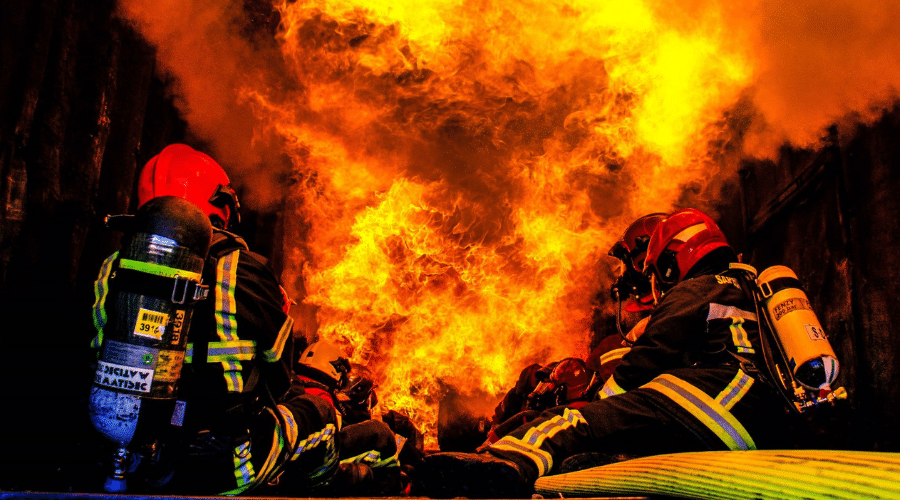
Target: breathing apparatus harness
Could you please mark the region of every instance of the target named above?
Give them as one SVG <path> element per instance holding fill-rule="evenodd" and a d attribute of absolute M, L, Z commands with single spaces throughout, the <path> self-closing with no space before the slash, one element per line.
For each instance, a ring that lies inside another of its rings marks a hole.
<path fill-rule="evenodd" d="M 808 307 L 808 301 L 794 272 L 784 266 L 772 266 L 759 275 L 754 267 L 741 263 L 730 263 L 729 269 L 736 271 L 738 282 L 742 289 L 753 302 L 758 320 L 761 349 L 766 371 L 761 371 L 749 360 L 735 353 L 729 352 L 740 364 L 745 371 L 756 372 L 778 391 L 793 411 L 801 414 L 824 403 L 834 405 L 836 401 L 847 399 L 847 391 L 842 387 L 832 390 L 830 384 L 837 375 L 837 361 L 816 317 Z M 803 309 L 806 313 L 804 331 L 796 321 L 791 324 L 776 325 L 777 320 L 797 310 L 786 311 L 774 321 L 768 304 L 772 303 L 776 292 L 787 291 L 795 296 L 787 300 L 805 301 L 807 307 Z M 804 381 L 798 380 L 797 373 L 802 366 L 821 363 L 822 358 L 829 358 L 835 367 L 833 371 L 820 380 L 814 381 L 807 377 Z M 769 281 L 763 278 L 772 274 L 786 276 Z M 792 353 L 786 349 L 786 345 L 794 346 Z M 818 332 L 815 339 L 808 331 Z M 818 387 L 811 385 L 819 382 Z"/>

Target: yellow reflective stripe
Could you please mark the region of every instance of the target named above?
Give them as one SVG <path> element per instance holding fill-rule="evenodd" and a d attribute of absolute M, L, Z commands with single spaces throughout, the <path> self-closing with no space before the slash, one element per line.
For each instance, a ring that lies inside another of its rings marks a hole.
<path fill-rule="evenodd" d="M 256 341 L 251 341 L 235 340 L 237 341 L 209 342 L 207 346 L 207 362 L 218 362 L 236 360 L 251 360 L 255 357 L 256 349 Z M 187 343 L 185 354 L 185 363 L 192 363 L 193 343 Z"/>
<path fill-rule="evenodd" d="M 533 428 L 529 429 L 523 438 L 519 439 L 511 436 L 505 436 L 489 447 L 492 449 L 510 451 L 523 455 L 532 460 L 537 466 L 539 476 L 543 476 L 552 468 L 553 462 L 551 454 L 539 448 L 544 441 L 562 431 L 581 424 L 586 424 L 586 421 L 579 411 L 566 408 L 562 415 L 555 416 Z"/>
<path fill-rule="evenodd" d="M 337 465 L 339 459 L 334 437 L 335 429 L 333 424 L 328 424 L 322 432 L 315 434 L 319 435 L 319 441 L 311 446 L 300 452 L 301 453 L 309 451 L 317 447 L 324 442 L 325 445 L 325 456 L 320 466 L 308 475 L 309 479 L 314 481 L 318 480 Z M 300 455 L 295 453 L 293 459 Z M 310 441 L 309 439 L 303 442 Z"/>
<path fill-rule="evenodd" d="M 296 447 L 299 434 L 298 428 L 291 411 L 286 407 L 282 405 L 277 405 L 276 408 L 280 413 L 284 422 L 283 431 L 285 438 L 286 445 L 292 450 Z"/>
<path fill-rule="evenodd" d="M 622 358 L 626 353 L 630 351 L 631 348 L 625 347 L 612 350 L 605 353 L 600 357 L 600 365 L 605 364 L 611 361 L 618 360 Z"/>
<path fill-rule="evenodd" d="M 731 450 L 751 450 L 756 449 L 755 443 L 744 427 L 732 414 L 716 401 L 697 388 L 685 381 L 671 375 L 664 374 L 641 387 L 654 390 L 666 396 L 690 413 L 708 428 Z"/>
<path fill-rule="evenodd" d="M 545 475 L 552 465 L 553 461 L 551 455 L 547 452 L 538 448 L 529 447 L 520 441 L 508 436 L 506 436 L 490 446 L 491 449 L 514 452 L 524 456 L 533 461 L 536 465 L 538 469 L 539 477 Z"/>
<path fill-rule="evenodd" d="M 371 450 L 349 458 L 340 460 L 340 464 L 357 463 L 365 463 L 370 464 L 379 461 L 381 457 L 380 453 L 376 450 Z"/>
<path fill-rule="evenodd" d="M 280 360 L 284 348 L 288 339 L 292 334 L 292 328 L 295 320 L 290 316 L 287 316 L 271 349 L 265 351 L 263 354 L 265 361 L 270 362 L 274 362 Z"/>
<path fill-rule="evenodd" d="M 275 421 L 276 425 L 273 431 L 273 437 L 268 456 L 258 472 L 256 483 L 268 482 L 270 478 L 274 477 L 280 471 L 279 457 L 285 449 L 285 433 L 280 421 L 277 417 L 272 409 L 267 407 L 266 410 Z"/>
<path fill-rule="evenodd" d="M 368 465 L 372 468 L 378 468 L 395 467 L 399 466 L 399 461 L 396 454 L 382 459 L 379 451 L 375 450 L 371 450 L 353 457 L 341 460 L 339 464 L 358 463 L 363 463 Z"/>
<path fill-rule="evenodd" d="M 607 397 L 618 395 L 626 392 L 623 388 L 619 386 L 612 375 L 611 375 L 607 381 L 604 384 L 599 393 L 601 399 L 605 399 Z"/>
<path fill-rule="evenodd" d="M 335 428 L 334 424 L 328 424 L 321 431 L 311 434 L 305 439 L 297 444 L 290 459 L 292 461 L 297 459 L 302 454 L 317 448 L 324 443 L 325 444 L 332 440 L 335 433 Z"/>
<path fill-rule="evenodd" d="M 755 352 L 749 340 L 748 335 L 743 326 L 746 318 L 737 317 L 732 318 L 732 325 L 729 326 L 732 335 L 732 339 L 738 353 L 754 354 Z"/>
<path fill-rule="evenodd" d="M 128 269 L 169 278 L 181 277 L 197 281 L 201 281 L 201 274 L 154 263 L 131 260 L 122 258 L 118 267 L 122 269 Z"/>
<path fill-rule="evenodd" d="M 754 383 L 754 379 L 739 369 L 734 378 L 724 390 L 717 395 L 715 401 L 722 405 L 726 410 L 730 410 L 736 403 L 740 401 Z"/>
<path fill-rule="evenodd" d="M 120 252 L 116 251 L 105 259 L 101 266 L 97 279 L 94 282 L 94 290 L 95 300 L 92 307 L 93 311 L 93 318 L 94 326 L 97 332 L 91 343 L 91 348 L 97 348 L 101 347 L 103 340 L 103 330 L 108 320 L 105 308 L 105 304 L 107 299 L 109 290 L 108 286 L 108 282 L 113 265 Z"/>
<path fill-rule="evenodd" d="M 256 475 L 255 471 L 251 462 L 250 442 L 248 441 L 235 447 L 233 453 L 234 475 L 237 486 L 235 489 L 222 493 L 222 495 L 235 495 L 243 492 L 250 488 L 255 483 Z"/>
<path fill-rule="evenodd" d="M 219 259 L 217 263 L 216 276 L 216 295 L 215 314 L 217 335 L 221 341 L 238 341 L 237 331 L 235 290 L 238 261 L 240 249 L 235 251 Z M 242 364 L 236 360 L 229 361 L 222 361 L 222 365 L 227 388 L 229 392 L 243 392 Z"/>
<path fill-rule="evenodd" d="M 207 353 L 208 362 L 217 362 L 247 360 L 251 360 L 255 357 L 256 349 L 256 341 L 248 341 L 234 340 L 236 341 L 214 342 L 208 343 L 208 355 Z"/>

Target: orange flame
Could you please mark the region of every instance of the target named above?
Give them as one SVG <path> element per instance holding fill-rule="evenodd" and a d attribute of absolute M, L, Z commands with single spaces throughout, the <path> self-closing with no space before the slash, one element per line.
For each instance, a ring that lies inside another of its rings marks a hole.
<path fill-rule="evenodd" d="M 671 208 L 686 184 L 707 172 L 709 149 L 703 139 L 746 82 L 749 71 L 741 55 L 728 53 L 719 39 L 658 24 L 652 12 L 635 3 L 601 5 L 537 3 L 517 6 L 478 2 L 409 3 L 293 2 L 282 4 L 281 48 L 289 71 L 300 87 L 286 97 L 248 88 L 243 95 L 287 143 L 302 181 L 294 189 L 309 227 L 304 274 L 308 303 L 317 307 L 319 334 L 352 350 L 353 361 L 368 365 L 379 376 L 385 407 L 406 410 L 427 431 L 434 428 L 437 402 L 445 385 L 465 393 L 501 394 L 526 364 L 587 354 L 592 303 L 602 277 L 597 265 L 625 225 L 639 214 Z"/>
<path fill-rule="evenodd" d="M 764 155 L 786 137 L 806 145 L 829 120 L 887 97 L 900 80 L 900 65 L 891 65 L 899 37 L 877 19 L 891 19 L 898 7 L 881 1 L 879 16 L 868 16 L 857 3 L 816 11 L 814 2 L 760 1 L 737 4 L 707 0 L 681 2 L 560 0 L 505 2 L 490 0 L 303 0 L 278 4 L 277 48 L 254 47 L 241 35 L 225 32 L 242 13 L 172 0 L 123 0 L 123 9 L 160 48 L 168 68 L 179 75 L 192 127 L 213 140 L 223 162 L 237 164 L 238 179 L 250 185 L 257 202 L 273 195 L 258 161 L 247 158 L 249 150 L 270 163 L 272 146 L 291 159 L 287 231 L 299 240 L 287 243 L 285 280 L 305 287 L 305 307 L 315 311 L 319 334 L 340 344 L 378 376 L 383 407 L 408 411 L 433 440 L 437 404 L 445 388 L 494 396 L 510 386 L 525 364 L 587 354 L 593 298 L 609 278 L 607 249 L 630 221 L 642 214 L 705 202 L 707 184 L 724 177 L 742 142 Z M 798 53 L 826 37 L 802 22 L 810 12 L 818 12 L 829 34 L 846 18 L 854 51 L 838 55 L 864 78 L 841 93 L 826 91 L 847 82 L 850 74 Z M 802 81 L 819 99 L 798 99 L 796 76 L 816 76 Z M 247 128 L 254 129 L 253 145 L 237 139 Z M 786 111 L 798 101 L 799 114 Z"/>

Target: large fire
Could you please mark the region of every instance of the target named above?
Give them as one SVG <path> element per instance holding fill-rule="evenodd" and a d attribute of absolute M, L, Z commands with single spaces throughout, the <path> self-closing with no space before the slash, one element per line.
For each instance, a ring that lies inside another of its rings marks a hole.
<path fill-rule="evenodd" d="M 408 3 L 292 2 L 279 5 L 281 51 L 297 91 L 275 94 L 251 86 L 245 89 L 259 116 L 284 137 L 301 180 L 292 191 L 309 226 L 302 265 L 307 294 L 305 302 L 316 306 L 319 335 L 345 346 L 356 362 L 369 366 L 379 382 L 384 407 L 408 411 L 426 432 L 434 428 L 437 403 L 445 387 L 497 396 L 528 363 L 585 355 L 590 336 L 591 303 L 604 276 L 606 251 L 630 219 L 645 212 L 669 209 L 687 184 L 708 173 L 709 135 L 722 115 L 722 104 L 734 102 L 749 73 L 741 54 L 729 51 L 720 35 L 680 30 L 657 23 L 653 13 L 638 3 L 416 2 Z"/>
<path fill-rule="evenodd" d="M 318 334 L 344 347 L 354 362 L 367 366 L 377 378 L 382 408 L 406 411 L 433 440 L 439 399 L 449 387 L 460 393 L 499 397 L 526 364 L 587 355 L 595 296 L 608 286 L 610 261 L 605 252 L 631 220 L 646 213 L 702 203 L 706 185 L 726 169 L 735 138 L 733 127 L 751 86 L 773 62 L 752 51 L 760 39 L 734 27 L 735 9 L 711 0 L 682 6 L 669 2 L 557 0 L 511 2 L 495 0 L 299 0 L 273 6 L 280 18 L 274 37 L 276 48 L 261 56 L 247 56 L 259 48 L 238 35 L 223 35 L 226 7 L 193 7 L 174 1 L 127 0 L 123 10 L 161 47 L 161 57 L 182 80 L 188 118 L 199 133 L 211 137 L 225 159 L 245 159 L 236 142 L 256 151 L 272 145 L 291 162 L 285 223 L 303 238 L 287 242 L 285 280 L 315 318 Z M 224 131 L 226 111 L 205 112 L 204 102 L 227 103 L 254 134 L 253 146 Z M 244 168 L 237 177 L 259 192 L 261 171 Z M 203 49 L 196 38 L 215 37 L 213 48 Z M 765 1 L 745 17 L 766 16 Z M 172 27 L 179 16 L 192 21 L 188 29 Z M 217 102 L 210 90 L 232 85 Z M 182 48 L 172 40 L 192 40 Z"/>

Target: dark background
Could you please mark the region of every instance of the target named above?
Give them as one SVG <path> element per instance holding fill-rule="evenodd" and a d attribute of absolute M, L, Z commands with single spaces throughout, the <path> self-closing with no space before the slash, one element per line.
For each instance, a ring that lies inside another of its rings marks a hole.
<path fill-rule="evenodd" d="M 97 491 L 104 477 L 95 467 L 101 460 L 87 416 L 86 399 L 91 377 L 89 362 L 91 284 L 102 261 L 117 245 L 117 235 L 102 228 L 103 215 L 133 211 L 136 171 L 151 157 L 171 142 L 185 142 L 203 150 L 203 142 L 191 136 L 168 93 L 169 83 L 157 70 L 156 51 L 133 30 L 116 19 L 112 0 L 36 0 L 0 3 L 0 357 L 0 398 L 4 418 L 0 432 L 0 490 Z M 724 187 L 716 204 L 720 223 L 735 246 L 758 268 L 784 263 L 798 273 L 842 363 L 840 382 L 850 393 L 849 401 L 810 420 L 808 447 L 900 451 L 900 372 L 897 368 L 900 278 L 895 247 L 900 240 L 900 178 L 900 108 L 895 107 L 873 125 L 829 129 L 826 147 L 816 151 L 783 149 L 777 162 L 744 162 L 738 177 Z M 280 264 L 279 214 L 246 210 L 243 232 L 253 247 Z"/>

